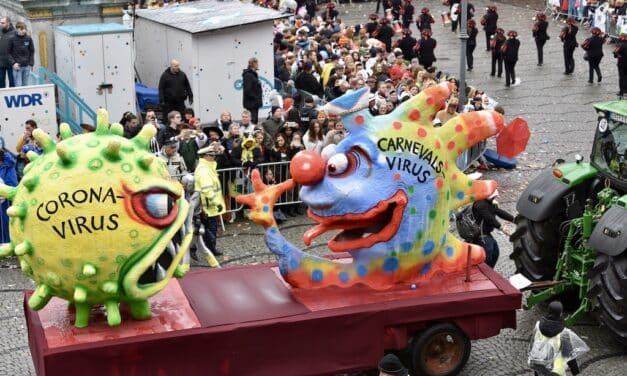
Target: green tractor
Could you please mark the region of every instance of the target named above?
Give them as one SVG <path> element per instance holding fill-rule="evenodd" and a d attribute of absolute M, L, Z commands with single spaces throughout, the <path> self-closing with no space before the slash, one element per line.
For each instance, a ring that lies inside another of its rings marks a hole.
<path fill-rule="evenodd" d="M 591 312 L 602 325 L 606 326 L 619 342 L 627 347 L 627 101 L 610 101 L 594 104 L 598 116 L 594 142 L 589 163 L 585 163 L 580 155 L 576 157 L 576 162 L 559 164 L 544 171 L 526 188 L 517 204 L 516 232 L 512 235 L 513 251 L 511 257 L 515 262 L 517 270 L 532 282 L 533 293 L 527 298 L 527 307 L 552 299 L 559 299 L 573 310 L 566 319 L 567 325 L 572 325 L 586 312 Z"/>

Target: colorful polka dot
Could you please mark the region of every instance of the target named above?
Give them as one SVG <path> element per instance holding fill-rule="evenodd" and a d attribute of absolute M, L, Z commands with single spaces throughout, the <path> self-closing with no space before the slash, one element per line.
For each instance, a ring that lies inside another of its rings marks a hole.
<path fill-rule="evenodd" d="M 434 103 L 434 98 L 430 96 L 431 97 L 427 97 L 426 99 L 426 103 L 429 105 L 433 105 Z"/>
<path fill-rule="evenodd" d="M 298 269 L 299 263 L 297 259 L 293 258 L 289 260 L 289 269 L 294 270 Z"/>
<path fill-rule="evenodd" d="M 443 179 L 439 178 L 437 179 L 436 180 L 436 186 L 438 189 L 442 189 L 444 184 L 444 183 Z"/>
<path fill-rule="evenodd" d="M 268 204 L 270 200 L 268 196 L 262 196 L 261 201 L 264 204 Z"/>
<path fill-rule="evenodd" d="M 265 213 L 269 212 L 270 209 L 268 205 L 264 205 L 262 209 L 263 212 Z"/>
<path fill-rule="evenodd" d="M 437 215 L 437 213 L 435 209 L 431 209 L 429 212 L 429 218 L 431 219 L 435 219 Z"/>
<path fill-rule="evenodd" d="M 340 281 L 343 283 L 347 283 L 349 281 L 350 277 L 348 273 L 344 271 L 341 271 L 338 276 Z"/>
<path fill-rule="evenodd" d="M 396 258 L 388 258 L 384 261 L 383 268 L 384 270 L 388 272 L 393 272 L 397 270 L 399 266 L 399 260 Z"/>
<path fill-rule="evenodd" d="M 416 215 L 417 211 L 415 207 L 411 207 L 410 210 L 410 215 Z"/>
<path fill-rule="evenodd" d="M 463 130 L 463 126 L 461 124 L 457 124 L 455 127 L 455 131 L 458 133 L 462 132 Z"/>
<path fill-rule="evenodd" d="M 401 177 L 399 173 L 395 173 L 393 176 L 394 180 L 399 180 Z"/>
<path fill-rule="evenodd" d="M 278 230 L 276 227 L 271 227 L 268 231 L 272 234 L 276 234 Z"/>
<path fill-rule="evenodd" d="M 412 249 L 413 244 L 410 242 L 403 242 L 401 246 L 402 251 L 407 252 L 411 251 Z"/>
<path fill-rule="evenodd" d="M 465 196 L 465 193 L 461 191 L 457 192 L 456 196 L 458 200 L 463 200 Z"/>
<path fill-rule="evenodd" d="M 417 132 L 418 136 L 422 138 L 426 137 L 428 133 L 427 132 L 424 128 L 420 127 Z"/>
<path fill-rule="evenodd" d="M 469 197 L 471 201 L 475 201 L 475 196 L 474 195 L 470 195 L 470 197 Z"/>
<path fill-rule="evenodd" d="M 451 178 L 452 180 L 456 180 L 457 178 L 457 174 L 452 174 Z"/>
<path fill-rule="evenodd" d="M 435 147 L 436 149 L 440 149 L 441 148 L 441 144 L 439 140 L 436 140 L 435 143 Z"/>
<path fill-rule="evenodd" d="M 424 264 L 420 271 L 420 275 L 425 275 L 430 271 L 432 263 L 431 262 L 427 262 L 429 263 Z"/>
<path fill-rule="evenodd" d="M 453 257 L 454 253 L 454 251 L 453 247 L 449 246 L 446 249 L 446 256 L 449 257 Z"/>
<path fill-rule="evenodd" d="M 417 121 L 420 119 L 421 115 L 420 111 L 416 109 L 414 109 L 410 111 L 409 118 L 413 121 Z"/>
<path fill-rule="evenodd" d="M 429 240 L 424 244 L 422 252 L 423 254 L 423 255 L 427 256 L 430 255 L 435 247 L 435 243 L 431 240 Z"/>
<path fill-rule="evenodd" d="M 363 277 L 367 274 L 368 270 L 368 268 L 364 265 L 358 265 L 356 270 L 357 274 L 359 277 Z"/>
<path fill-rule="evenodd" d="M 413 194 L 415 190 L 414 187 L 415 186 L 408 186 L 407 189 L 408 193 Z"/>
<path fill-rule="evenodd" d="M 471 187 L 474 185 L 474 181 L 470 180 L 469 180 L 467 184 L 470 188 Z"/>
<path fill-rule="evenodd" d="M 359 115 L 355 117 L 355 123 L 359 125 L 362 125 L 363 124 L 365 120 L 363 116 L 361 115 Z"/>
<path fill-rule="evenodd" d="M 323 273 L 321 270 L 317 269 L 316 269 L 312 271 L 311 278 L 314 283 L 320 283 L 323 279 Z"/>
<path fill-rule="evenodd" d="M 423 231 L 418 231 L 418 233 L 416 235 L 416 240 L 420 241 L 422 239 L 423 235 Z"/>
<path fill-rule="evenodd" d="M 455 142 L 453 141 L 449 141 L 447 145 L 448 150 L 453 150 L 455 147 Z"/>
<path fill-rule="evenodd" d="M 397 121 L 396 121 L 392 123 L 393 128 L 397 130 L 400 130 L 402 127 L 402 123 Z"/>

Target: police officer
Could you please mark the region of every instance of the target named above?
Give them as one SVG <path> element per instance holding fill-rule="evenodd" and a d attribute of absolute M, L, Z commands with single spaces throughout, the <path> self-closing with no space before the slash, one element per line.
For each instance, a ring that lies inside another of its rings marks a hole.
<path fill-rule="evenodd" d="M 543 49 L 544 45 L 548 39 L 550 39 L 547 33 L 548 23 L 546 20 L 546 15 L 543 13 L 538 13 L 536 16 L 536 21 L 533 27 L 532 31 L 532 35 L 534 39 L 537 48 L 538 66 L 543 66 Z"/>
<path fill-rule="evenodd" d="M 398 40 L 395 46 L 402 50 L 404 60 L 411 61 L 415 56 L 415 49 L 417 41 L 413 36 L 412 38 L 412 33 L 410 29 L 403 29 L 403 38 Z"/>
<path fill-rule="evenodd" d="M 606 34 L 601 31 L 598 27 L 593 27 L 591 30 L 592 37 L 586 39 L 582 44 L 582 49 L 586 50 L 586 55 L 589 66 L 589 76 L 588 83 L 593 83 L 594 71 L 597 75 L 597 82 L 601 83 L 602 77 L 600 67 L 600 63 L 604 55 L 603 52 L 603 45 L 606 39 Z"/>
<path fill-rule="evenodd" d="M 573 17 L 569 17 L 566 22 L 566 26 L 562 30 L 560 34 L 560 38 L 563 43 L 563 48 L 565 68 L 564 75 L 571 75 L 574 71 L 575 67 L 575 63 L 573 55 L 575 49 L 578 45 L 576 37 L 578 30 L 575 19 Z"/>
<path fill-rule="evenodd" d="M 497 27 L 495 35 L 493 35 L 490 46 L 491 46 L 492 56 L 491 72 L 490 76 L 494 77 L 496 72 L 498 78 L 501 78 L 503 70 L 503 55 L 501 49 L 506 40 L 505 33 L 504 29 Z M 497 64 L 498 66 L 498 73 L 497 70 Z"/>
<path fill-rule="evenodd" d="M 430 68 L 435 61 L 437 60 L 434 53 L 437 43 L 435 39 L 431 38 L 432 33 L 430 29 L 426 29 L 421 32 L 421 38 L 417 45 L 418 52 L 417 54 L 420 64 L 425 68 Z"/>
<path fill-rule="evenodd" d="M 490 44 L 492 36 L 496 33 L 498 18 L 497 8 L 496 5 L 488 5 L 486 14 L 482 17 L 480 21 L 484 28 L 486 39 L 486 51 L 490 51 Z"/>
<path fill-rule="evenodd" d="M 416 25 L 418 29 L 422 32 L 424 30 L 431 30 L 431 24 L 435 22 L 435 21 L 430 12 L 429 8 L 424 7 L 426 8 L 422 8 L 421 13 L 416 19 Z"/>
<path fill-rule="evenodd" d="M 503 57 L 505 68 L 505 73 L 506 79 L 505 86 L 509 88 L 510 84 L 514 85 L 515 87 L 516 83 L 515 66 L 518 59 L 518 51 L 520 46 L 520 42 L 517 38 L 517 32 L 512 30 L 507 33 L 508 39 L 504 43 L 501 49 L 502 54 L 503 52 Z"/>
<path fill-rule="evenodd" d="M 415 9 L 411 2 L 411 0 L 405 0 L 401 13 L 402 15 L 402 19 L 403 29 L 409 29 L 415 12 Z"/>
<path fill-rule="evenodd" d="M 623 28 L 620 32 L 620 37 L 618 42 L 615 46 L 613 52 L 614 57 L 617 59 L 617 63 L 619 82 L 619 91 L 617 94 L 621 100 L 626 92 L 627 94 L 627 28 Z"/>
<path fill-rule="evenodd" d="M 466 49 L 467 71 L 473 71 L 473 65 L 474 61 L 473 57 L 473 53 L 476 47 L 476 39 L 478 34 L 478 30 L 476 26 L 476 22 L 471 19 L 467 21 L 467 28 L 468 38 L 466 41 L 467 44 Z"/>

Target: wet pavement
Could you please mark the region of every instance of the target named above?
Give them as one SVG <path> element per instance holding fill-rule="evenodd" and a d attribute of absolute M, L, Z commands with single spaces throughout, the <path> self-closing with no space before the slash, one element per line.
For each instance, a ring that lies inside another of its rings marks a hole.
<path fill-rule="evenodd" d="M 485 177 L 495 179 L 499 184 L 501 206 L 513 214 L 518 196 L 530 180 L 557 158 L 572 161 L 577 153 L 588 159 L 594 134 L 596 116 L 590 104 L 595 102 L 613 99 L 618 88 L 616 66 L 611 51 L 612 45 L 605 45 L 605 56 L 601 64 L 604 79 L 601 84 L 586 84 L 588 70 L 581 48 L 575 51 L 576 70 L 573 76 L 564 76 L 562 49 L 558 36 L 562 23 L 551 20 L 549 28 L 550 39 L 545 47 L 545 64 L 541 67 L 536 66 L 536 49 L 531 36 L 532 18 L 535 13 L 534 7 L 516 6 L 521 1 L 508 1 L 512 4 L 498 3 L 499 25 L 506 30 L 517 29 L 521 41 L 520 56 L 516 71 L 522 81 L 520 86 L 505 88 L 504 79 L 490 78 L 490 55 L 482 49 L 484 36 L 481 30 L 478 36 L 478 46 L 475 52 L 475 69 L 466 75 L 468 84 L 484 90 L 505 108 L 507 121 L 521 115 L 528 121 L 532 135 L 527 151 L 518 157 L 519 165 L 515 170 L 492 170 L 485 172 Z M 0 264 L 0 375 L 34 375 L 28 344 L 22 308 L 22 290 L 34 288 L 31 281 L 23 277 L 14 259 L 1 259 Z M 499 336 L 474 342 L 470 359 L 463 371 L 462 375 L 532 375 L 526 367 L 527 342 L 535 323 L 543 313 L 541 306 L 528 311 L 518 311 L 518 330 L 503 330 Z M 627 350 L 619 345 L 588 315 L 573 328 L 588 344 L 592 350 L 579 359 L 582 375 L 624 375 L 627 363 Z M 269 262 L 276 260 L 263 243 L 261 228 L 242 219 L 241 215 L 233 224 L 226 224 L 226 232 L 220 232 L 218 246 L 227 253 L 221 260 L 223 266 Z M 437 19 L 433 29 L 433 37 L 439 42 L 436 51 L 438 69 L 457 75 L 459 58 L 459 40 L 449 27 L 443 27 L 439 16 L 445 9 L 441 2 L 427 1 L 416 8 L 428 6 Z M 341 17 L 347 24 L 363 23 L 375 7 L 375 3 L 340 4 Z M 302 235 L 312 223 L 304 216 L 291 218 L 281 226 L 282 233 L 295 244 L 302 245 Z M 508 257 L 512 246 L 503 235 L 495 233 L 501 248 L 501 256 L 495 269 L 507 277 L 514 275 L 514 264 Z M 328 236 L 317 237 L 308 249 L 314 253 L 323 254 Z M 478 19 L 483 14 L 487 1 L 473 1 Z M 578 38 L 579 42 L 589 35 L 588 30 L 580 30 Z"/>

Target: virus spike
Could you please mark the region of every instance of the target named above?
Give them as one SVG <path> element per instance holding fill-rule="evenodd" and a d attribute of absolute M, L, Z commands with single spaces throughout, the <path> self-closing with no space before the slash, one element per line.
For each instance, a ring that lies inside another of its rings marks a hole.
<path fill-rule="evenodd" d="M 110 300 L 106 302 L 105 303 L 105 307 L 107 315 L 107 321 L 109 326 L 116 326 L 120 324 L 121 322 L 121 318 L 119 309 L 119 305 L 117 301 Z"/>
<path fill-rule="evenodd" d="M 9 217 L 11 217 L 24 218 L 26 215 L 27 209 L 22 205 L 13 205 L 8 208 L 6 212 Z"/>
<path fill-rule="evenodd" d="M 83 303 L 86 301 L 87 297 L 87 289 L 81 286 L 76 286 L 74 290 L 73 297 L 74 301 L 78 303 Z"/>
<path fill-rule="evenodd" d="M 0 184 L 0 197 L 6 198 L 7 199 L 11 201 L 13 201 L 17 191 L 17 188 L 5 185 L 6 184 Z"/>
<path fill-rule="evenodd" d="M 104 292 L 108 294 L 115 295 L 118 291 L 118 287 L 116 282 L 111 281 L 107 281 L 102 284 L 100 289 Z"/>
<path fill-rule="evenodd" d="M 21 256 L 27 254 L 31 254 L 33 249 L 32 245 L 27 241 L 26 240 L 21 243 L 15 246 L 14 253 L 19 256 Z"/>
<path fill-rule="evenodd" d="M 156 157 L 152 154 L 146 154 L 144 156 L 140 157 L 138 164 L 143 170 L 147 170 L 151 167 L 150 166 L 154 161 Z"/>
<path fill-rule="evenodd" d="M 150 124 L 145 124 L 142 128 L 140 132 L 132 139 L 135 143 L 145 149 L 149 149 L 151 139 L 155 136 L 157 132 L 154 126 Z"/>
<path fill-rule="evenodd" d="M 137 320 L 144 320 L 150 318 L 151 314 L 150 305 L 147 300 L 141 300 L 139 301 L 135 301 L 127 303 L 130 309 L 131 316 Z"/>
<path fill-rule="evenodd" d="M 82 274 L 87 277 L 91 277 L 97 274 L 97 270 L 95 266 L 94 265 L 89 263 L 85 263 L 82 268 Z"/>
<path fill-rule="evenodd" d="M 32 163 L 30 163 L 25 166 L 23 171 L 24 175 L 28 174 L 29 171 L 33 168 L 34 168 L 34 164 Z M 28 153 L 27 156 L 28 158 Z"/>
<path fill-rule="evenodd" d="M 72 155 L 71 154 L 69 150 L 69 146 L 65 143 L 61 143 L 57 145 L 56 152 L 61 162 L 65 165 L 70 165 L 73 161 Z"/>
<path fill-rule="evenodd" d="M 23 259 L 20 260 L 20 265 L 22 272 L 30 276 L 32 276 L 33 272 L 31 267 L 29 263 Z"/>
<path fill-rule="evenodd" d="M 118 123 L 113 123 L 110 128 L 110 132 L 112 135 L 123 136 L 124 130 L 122 125 Z"/>
<path fill-rule="evenodd" d="M 33 191 L 39 184 L 40 177 L 37 175 L 29 175 L 29 177 L 25 178 L 23 178 L 22 182 L 25 187 L 27 188 L 28 192 L 32 193 Z"/>
<path fill-rule="evenodd" d="M 52 138 L 46 132 L 39 128 L 37 129 L 36 129 L 32 132 L 32 136 L 39 142 L 44 151 L 44 153 L 48 153 L 55 149 L 56 146 Z"/>
<path fill-rule="evenodd" d="M 120 154 L 121 142 L 115 139 L 110 141 L 109 142 L 106 147 L 103 151 L 103 153 L 106 158 L 110 160 L 119 160 L 120 158 Z"/>
<path fill-rule="evenodd" d="M 13 255 L 14 253 L 14 247 L 12 243 L 5 243 L 1 245 L 0 246 L 0 257 L 4 257 Z"/>
<path fill-rule="evenodd" d="M 60 286 L 61 284 L 61 279 L 56 273 L 52 272 L 48 272 L 46 276 L 47 281 L 51 286 L 56 287 Z"/>
<path fill-rule="evenodd" d="M 73 136 L 73 134 L 70 127 L 67 123 L 62 123 L 59 128 L 59 130 L 61 137 L 62 140 L 65 140 Z"/>
<path fill-rule="evenodd" d="M 97 119 L 96 134 L 99 135 L 104 135 L 109 134 L 109 123 L 108 112 L 104 109 L 101 108 L 97 110 Z"/>
<path fill-rule="evenodd" d="M 33 310 L 37 311 L 43 308 L 48 302 L 52 298 L 50 287 L 45 284 L 40 284 L 37 288 L 33 294 L 30 298 L 28 302 L 29 307 Z"/>
<path fill-rule="evenodd" d="M 28 160 L 31 162 L 33 162 L 39 158 L 40 156 L 38 154 L 31 150 L 32 151 L 28 151 L 26 155 Z"/>
<path fill-rule="evenodd" d="M 469 148 L 482 140 L 498 133 L 504 128 L 504 119 L 502 115 L 492 110 L 481 110 L 483 111 L 468 112 L 454 117 L 446 122 L 442 127 L 438 129 L 438 134 L 442 140 L 446 140 L 449 155 L 456 157 L 464 150 Z"/>
<path fill-rule="evenodd" d="M 91 305 L 87 303 L 83 303 L 75 302 L 75 327 L 79 328 L 83 328 L 88 326 L 89 320 L 89 316 L 91 309 Z"/>

